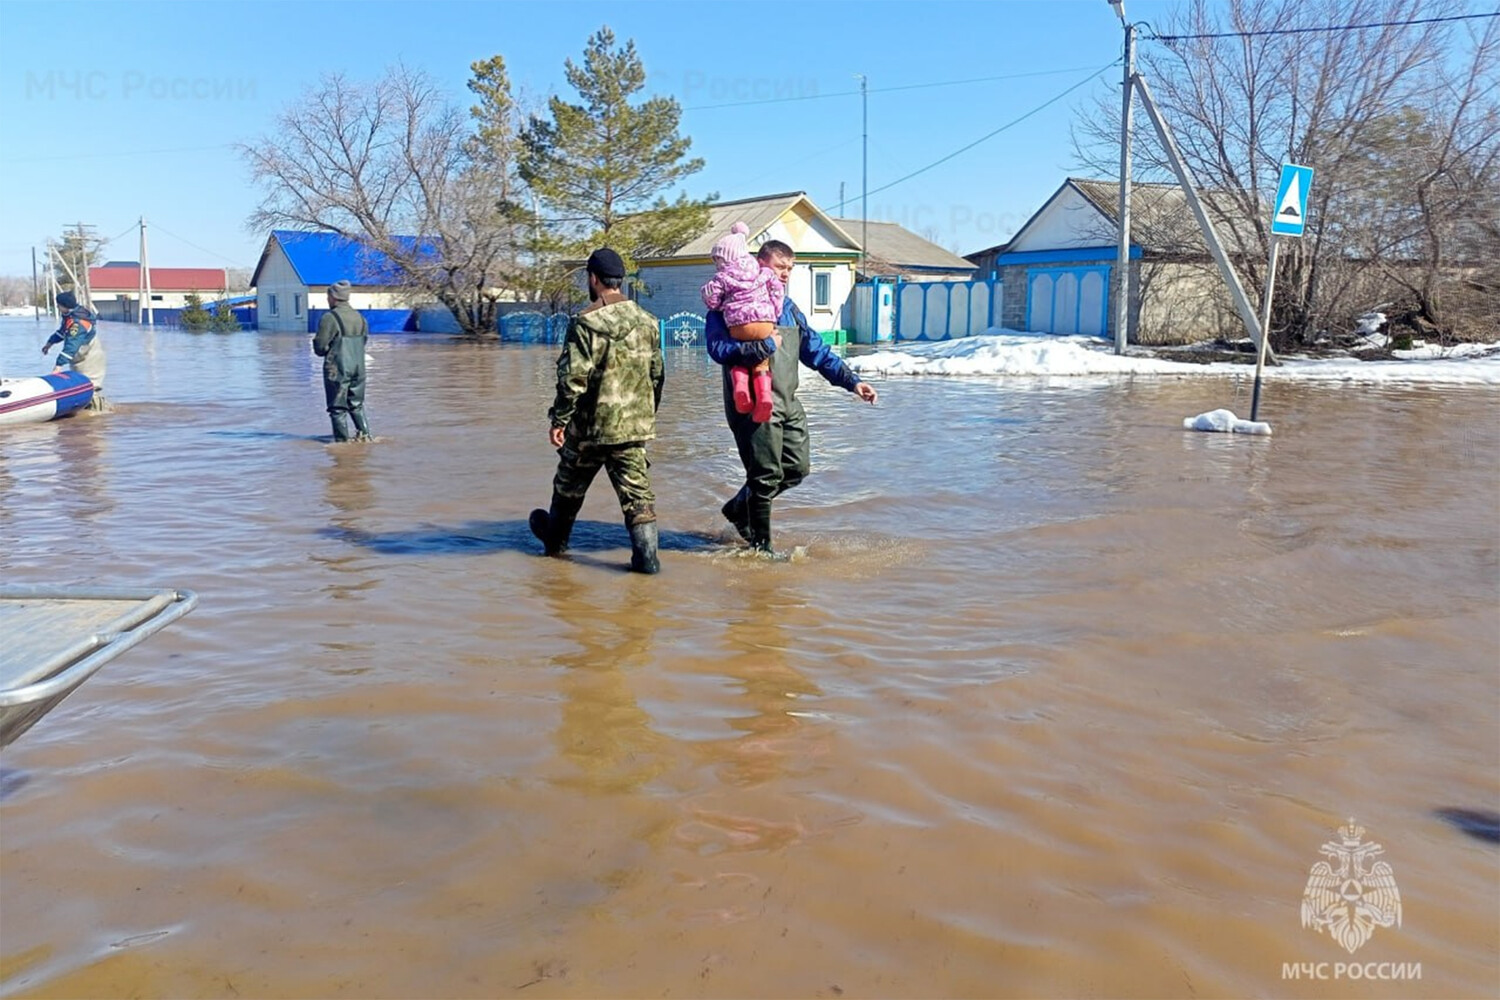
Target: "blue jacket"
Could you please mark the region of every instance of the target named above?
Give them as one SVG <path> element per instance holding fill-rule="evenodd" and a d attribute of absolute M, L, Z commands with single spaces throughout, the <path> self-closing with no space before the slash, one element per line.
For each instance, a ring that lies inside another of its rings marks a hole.
<path fill-rule="evenodd" d="M 95 341 L 97 320 L 95 316 L 89 309 L 80 305 L 62 315 L 60 328 L 50 336 L 47 342 L 48 346 L 59 342 L 63 345 L 56 359 L 56 366 L 61 367 L 71 363 Z"/>
<path fill-rule="evenodd" d="M 804 315 L 789 296 L 784 302 L 778 325 L 799 327 L 800 333 L 799 359 L 802 364 L 817 371 L 826 381 L 852 392 L 861 380 L 822 340 L 818 333 L 811 329 Z M 712 359 L 719 364 L 751 366 L 775 353 L 775 342 L 769 339 L 753 341 L 737 341 L 730 337 L 726 324 L 720 311 L 711 311 L 706 316 L 705 333 L 707 350 Z"/>

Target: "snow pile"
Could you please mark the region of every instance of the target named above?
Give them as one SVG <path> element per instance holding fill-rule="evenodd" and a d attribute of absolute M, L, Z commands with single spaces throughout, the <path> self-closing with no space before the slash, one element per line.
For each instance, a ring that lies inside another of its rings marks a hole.
<path fill-rule="evenodd" d="M 1183 429 L 1209 432 L 1240 433 L 1269 436 L 1272 432 L 1269 423 L 1238 419 L 1233 411 L 1221 408 L 1192 417 L 1183 419 Z"/>
<path fill-rule="evenodd" d="M 993 327 L 978 336 L 933 342 L 918 342 L 847 360 L 850 367 L 862 374 L 907 375 L 970 375 L 1067 376 L 1130 373 L 1171 374 L 1198 373 L 1203 366 L 1131 355 L 1115 356 L 1111 345 L 1094 337 L 1039 335 Z"/>
<path fill-rule="evenodd" d="M 847 360 L 850 367 L 862 375 L 1067 376 L 1114 375 L 1252 377 L 1254 366 L 1228 363 L 1197 364 L 1164 360 L 1135 347 L 1126 355 L 1114 355 L 1112 342 L 1089 336 L 1059 336 L 993 328 L 981 335 L 934 342 L 906 342 Z M 1314 359 L 1282 356 L 1282 365 L 1264 368 L 1266 381 L 1291 379 L 1322 382 L 1429 383 L 1500 386 L 1500 344 L 1464 344 L 1441 348 L 1423 346 L 1395 353 L 1400 360 L 1366 361 L 1345 357 Z"/>

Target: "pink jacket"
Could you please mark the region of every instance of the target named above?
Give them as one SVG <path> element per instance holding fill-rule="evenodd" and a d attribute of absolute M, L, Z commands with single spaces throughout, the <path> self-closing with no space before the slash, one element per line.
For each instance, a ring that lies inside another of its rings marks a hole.
<path fill-rule="evenodd" d="M 726 325 L 735 326 L 757 322 L 776 323 L 780 316 L 786 292 L 772 269 L 762 266 L 747 250 L 744 237 L 749 228 L 742 222 L 736 222 L 729 234 L 715 243 L 712 253 L 717 269 L 715 276 L 701 288 L 701 294 L 707 309 L 722 311 Z"/>

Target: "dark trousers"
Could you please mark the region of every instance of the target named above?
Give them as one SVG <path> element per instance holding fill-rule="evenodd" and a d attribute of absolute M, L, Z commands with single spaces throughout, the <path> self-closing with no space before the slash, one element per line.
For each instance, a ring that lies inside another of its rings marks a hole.
<path fill-rule="evenodd" d="M 736 414 L 737 419 L 731 421 L 731 428 L 745 473 L 750 499 L 768 501 L 798 484 L 810 473 L 810 453 L 805 415 L 800 413 L 797 418 L 785 420 L 775 418 L 765 423 L 756 423 L 746 415 Z"/>

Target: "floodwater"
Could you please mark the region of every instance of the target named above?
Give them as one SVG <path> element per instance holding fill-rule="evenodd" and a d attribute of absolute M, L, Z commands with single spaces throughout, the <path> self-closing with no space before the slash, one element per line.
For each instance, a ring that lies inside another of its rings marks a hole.
<path fill-rule="evenodd" d="M 0 993 L 21 997 L 601 997 L 1494 996 L 1500 987 L 1500 849 L 1448 825 L 1436 809 L 1494 809 L 1500 796 L 1500 395 L 1492 389 L 1269 386 L 1270 439 L 1183 433 L 1180 419 L 1222 405 L 1246 412 L 1246 385 L 1228 380 L 885 380 L 873 409 L 807 375 L 815 474 L 777 506 L 778 542 L 800 553 L 784 565 L 736 557 L 717 507 L 738 481 L 713 370 L 695 350 L 673 352 L 653 460 L 665 548 L 659 577 L 627 574 L 627 539 L 604 476 L 589 495 L 571 559 L 540 559 L 524 518 L 547 498 L 554 457 L 545 440 L 554 350 L 393 337 L 373 340 L 369 409 L 377 443 L 330 447 L 315 362 L 302 338 L 106 328 L 115 414 L 0 430 L 0 552 L 9 582 L 185 588 L 202 597 L 195 612 L 108 666 L 0 756 Z M 1307 875 L 1350 816 L 1384 849 L 1404 909 L 1354 954 L 1300 922 Z M 0 371 L 40 371 L 44 327 L 12 319 L 0 324 Z"/>

